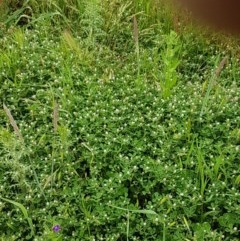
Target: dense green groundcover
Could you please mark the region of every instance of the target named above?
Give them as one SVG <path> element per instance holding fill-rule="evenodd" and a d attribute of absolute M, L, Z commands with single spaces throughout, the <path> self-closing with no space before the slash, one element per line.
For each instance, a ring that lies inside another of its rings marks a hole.
<path fill-rule="evenodd" d="M 47 19 L 42 22 L 36 21 L 31 28 L 22 26 L 11 27 L 2 25 L 0 32 L 0 101 L 6 106 L 0 112 L 0 240 L 115 240 L 168 241 L 193 240 L 200 241 L 239 240 L 240 224 L 240 167 L 240 87 L 239 83 L 240 73 L 238 62 L 234 55 L 225 52 L 190 33 L 181 35 L 171 31 L 162 23 L 146 30 L 139 38 L 139 43 L 134 42 L 131 35 L 131 24 L 127 18 L 114 22 L 106 30 L 92 22 L 92 33 L 80 30 L 73 33 L 53 24 Z M 220 76 L 215 76 L 215 69 L 227 54 L 229 59 Z M 167 75 L 177 80 L 176 84 L 167 86 Z M 124 13 L 131 17 L 131 4 L 125 6 Z M 22 134 L 14 128 L 12 116 Z M 89 28 L 86 15 L 82 25 Z M 145 22 L 145 15 L 138 19 Z"/>

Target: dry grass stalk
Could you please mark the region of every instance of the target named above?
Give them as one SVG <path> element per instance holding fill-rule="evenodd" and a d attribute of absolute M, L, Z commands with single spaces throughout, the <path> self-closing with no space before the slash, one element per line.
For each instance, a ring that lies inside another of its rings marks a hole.
<path fill-rule="evenodd" d="M 214 85 L 221 72 L 227 63 L 228 59 L 228 58 L 229 57 L 225 56 L 220 63 L 217 68 L 215 72 L 215 74 L 213 80 L 213 85 Z"/>
<path fill-rule="evenodd" d="M 3 103 L 3 108 L 5 112 L 9 119 L 10 123 L 13 128 L 15 133 L 18 137 L 23 144 L 24 142 L 24 141 L 21 133 L 19 128 L 18 128 L 17 124 L 12 115 L 8 107 Z"/>
<path fill-rule="evenodd" d="M 134 15 L 133 18 L 133 35 L 135 43 L 138 44 L 138 25 L 136 15 Z"/>
<path fill-rule="evenodd" d="M 173 27 L 176 33 L 179 34 L 180 34 L 181 30 L 180 29 L 179 20 L 179 16 L 176 14 L 174 14 L 173 17 Z"/>

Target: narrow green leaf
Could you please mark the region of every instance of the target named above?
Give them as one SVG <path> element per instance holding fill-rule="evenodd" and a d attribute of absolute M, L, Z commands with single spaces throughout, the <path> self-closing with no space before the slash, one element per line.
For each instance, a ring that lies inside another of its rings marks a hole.
<path fill-rule="evenodd" d="M 154 211 L 150 210 L 146 210 L 144 209 L 142 210 L 129 210 L 130 212 L 139 213 L 146 214 L 159 215 Z"/>
<path fill-rule="evenodd" d="M 127 209 L 119 207 L 112 205 L 108 205 L 110 206 L 117 209 L 130 212 L 138 213 L 147 214 L 158 215 L 155 211 L 143 209 L 144 210 L 135 210 Z"/>
<path fill-rule="evenodd" d="M 31 218 L 29 218 L 26 208 L 21 204 L 15 201 L 12 201 L 12 200 L 0 197 L 0 199 L 1 199 L 7 202 L 12 204 L 18 208 L 20 209 L 23 214 L 24 217 L 27 221 L 31 230 L 31 237 L 34 236 L 34 231 L 33 224 Z"/>

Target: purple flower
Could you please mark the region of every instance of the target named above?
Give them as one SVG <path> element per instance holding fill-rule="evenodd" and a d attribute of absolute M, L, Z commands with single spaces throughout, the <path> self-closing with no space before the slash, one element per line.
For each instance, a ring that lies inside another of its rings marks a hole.
<path fill-rule="evenodd" d="M 56 224 L 58 225 L 53 226 L 52 230 L 55 232 L 59 232 L 61 229 L 60 225 Z"/>

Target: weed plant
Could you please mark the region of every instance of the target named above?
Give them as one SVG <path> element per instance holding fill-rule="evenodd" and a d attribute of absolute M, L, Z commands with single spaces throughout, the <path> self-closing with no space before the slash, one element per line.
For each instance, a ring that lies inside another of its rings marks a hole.
<path fill-rule="evenodd" d="M 8 12 L 8 16 L 3 16 L 0 31 L 0 100 L 2 107 L 0 112 L 0 240 L 8 241 L 23 240 L 45 241 L 68 240 L 92 240 L 121 241 L 125 240 L 170 241 L 190 240 L 195 241 L 239 241 L 240 223 L 240 168 L 240 107 L 239 62 L 233 51 L 219 47 L 190 29 L 178 32 L 172 20 L 172 13 L 168 12 L 162 1 L 126 1 L 122 0 L 86 1 L 82 0 L 54 1 L 22 1 L 25 8 L 31 7 L 32 12 L 30 22 L 22 26 L 15 21 L 8 21 L 16 13 L 17 9 Z M 134 33 L 133 16 L 137 22 Z"/>

